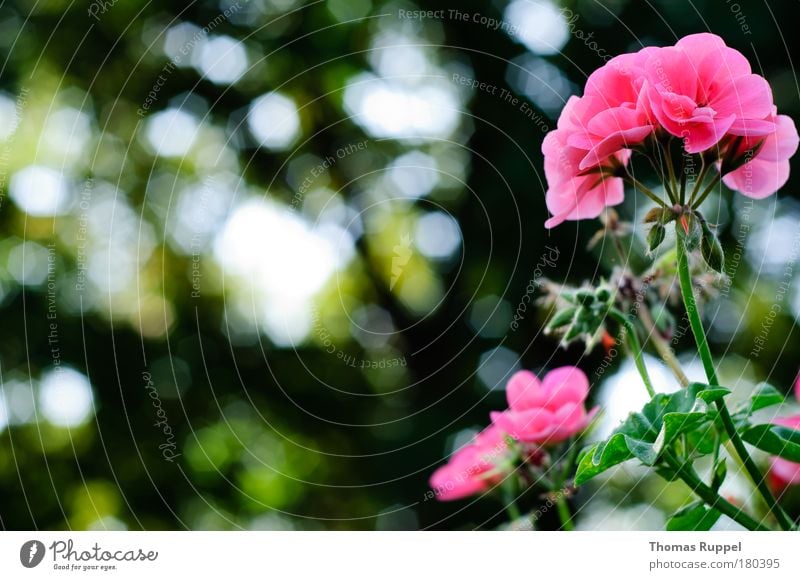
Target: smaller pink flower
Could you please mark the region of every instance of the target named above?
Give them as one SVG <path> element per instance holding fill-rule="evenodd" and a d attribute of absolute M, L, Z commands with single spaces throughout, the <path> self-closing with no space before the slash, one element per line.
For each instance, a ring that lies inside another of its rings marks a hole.
<path fill-rule="evenodd" d="M 743 138 L 738 153 L 743 154 L 763 142 L 754 157 L 738 168 L 724 175 L 723 180 L 728 187 L 754 199 L 761 199 L 773 194 L 788 181 L 790 170 L 789 160 L 797 150 L 800 139 L 793 120 L 785 115 L 773 115 L 770 120 L 775 124 L 776 130 L 765 138 Z"/>
<path fill-rule="evenodd" d="M 796 485 L 800 485 L 800 463 L 796 463 L 779 457 L 772 457 L 769 471 L 769 482 L 774 491 L 778 493 L 789 486 Z M 772 423 L 796 430 L 800 430 L 800 414 L 777 419 Z M 795 383 L 795 393 L 796 397 L 800 402 L 800 375 Z"/>
<path fill-rule="evenodd" d="M 496 466 L 503 458 L 508 449 L 504 433 L 494 425 L 491 425 L 475 436 L 471 443 L 462 447 L 452 455 L 448 463 L 435 471 L 430 478 L 429 483 L 437 499 L 441 501 L 448 501 L 460 499 L 486 491 L 501 481 L 502 477 Z"/>
<path fill-rule="evenodd" d="M 531 371 L 518 371 L 509 381 L 506 392 L 509 405 L 509 410 L 491 413 L 492 421 L 501 431 L 522 442 L 543 445 L 557 444 L 583 431 L 597 412 L 597 406 L 587 413 L 585 403 L 589 390 L 589 382 L 583 371 L 576 367 L 566 366 L 549 371 L 541 382 Z"/>

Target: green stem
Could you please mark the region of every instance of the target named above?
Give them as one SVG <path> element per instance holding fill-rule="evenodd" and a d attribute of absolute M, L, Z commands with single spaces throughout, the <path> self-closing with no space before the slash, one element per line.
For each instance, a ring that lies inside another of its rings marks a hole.
<path fill-rule="evenodd" d="M 694 202 L 695 198 L 699 191 L 705 178 L 710 165 L 706 163 L 705 158 L 702 158 L 702 163 L 700 172 L 693 186 L 692 191 L 689 198 L 689 206 L 694 206 Z"/>
<path fill-rule="evenodd" d="M 569 476 L 573 469 L 580 447 L 577 440 L 572 440 L 569 449 L 564 455 L 563 467 L 559 476 L 557 485 L 550 489 L 557 494 L 556 499 L 556 503 L 558 514 L 561 524 L 561 529 L 569 531 L 575 530 L 568 504 L 566 500 L 564 489 Z"/>
<path fill-rule="evenodd" d="M 697 208 L 702 204 L 714 188 L 718 185 L 721 180 L 721 174 L 716 174 L 712 180 L 700 196 L 698 197 L 696 201 L 692 203 L 692 207 Z"/>
<path fill-rule="evenodd" d="M 625 178 L 637 189 L 641 190 L 644 193 L 651 199 L 659 205 L 665 208 L 669 206 L 658 196 L 643 184 L 635 178 L 629 173 L 627 173 Z"/>
<path fill-rule="evenodd" d="M 521 517 L 521 513 L 515 501 L 515 490 L 516 486 L 512 483 L 504 486 L 504 506 L 507 514 L 512 522 L 517 520 Z"/>
<path fill-rule="evenodd" d="M 689 320 L 709 384 L 713 386 L 720 386 L 714 365 L 713 360 L 699 314 L 693 291 L 691 276 L 688 263 L 688 254 L 680 232 L 677 232 L 677 259 L 681 292 Z M 793 522 L 780 506 L 767 485 L 762 474 L 748 452 L 738 433 L 728 410 L 723 400 L 719 398 L 716 403 L 722 424 L 745 469 L 769 508 L 778 521 L 782 529 L 789 530 L 794 527 Z"/>
<path fill-rule="evenodd" d="M 631 322 L 623 313 L 613 307 L 609 312 L 609 316 L 618 322 L 623 327 L 623 331 L 628 344 L 628 348 L 633 356 L 636 368 L 641 376 L 650 397 L 655 397 L 655 391 L 651 381 L 643 358 L 641 345 L 637 336 L 635 328 Z"/>
<path fill-rule="evenodd" d="M 696 495 L 702 499 L 705 503 L 721 512 L 749 530 L 758 531 L 769 531 L 771 530 L 740 509 L 723 498 L 700 480 L 692 468 L 682 463 L 671 455 L 664 456 L 669 464 L 675 469 L 676 473 L 684 483 L 692 489 Z"/>
<path fill-rule="evenodd" d="M 505 506 L 506 512 L 512 522 L 517 520 L 521 518 L 521 513 L 519 509 L 513 500 L 509 501 L 511 502 L 507 502 Z"/>
<path fill-rule="evenodd" d="M 672 349 L 664 340 L 659 333 L 659 332 L 647 305 L 642 301 L 638 308 L 639 317 L 645 327 L 649 339 L 653 344 L 656 350 L 672 372 L 683 388 L 690 383 Z"/>
<path fill-rule="evenodd" d="M 575 529 L 571 518 L 571 514 L 562 489 L 555 492 L 557 495 L 556 505 L 560 522 L 561 522 L 561 529 L 567 531 L 572 531 Z"/>
<path fill-rule="evenodd" d="M 671 151 L 671 140 L 664 145 L 665 155 L 670 185 L 669 191 L 671 200 L 673 204 L 678 202 L 677 193 L 677 183 Z"/>

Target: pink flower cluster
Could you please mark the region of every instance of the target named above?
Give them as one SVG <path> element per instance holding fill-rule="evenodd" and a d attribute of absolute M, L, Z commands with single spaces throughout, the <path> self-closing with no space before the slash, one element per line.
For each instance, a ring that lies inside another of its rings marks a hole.
<path fill-rule="evenodd" d="M 578 367 L 567 366 L 551 370 L 541 382 L 531 371 L 519 371 L 512 376 L 506 387 L 506 395 L 509 407 L 506 411 L 491 413 L 492 424 L 481 432 L 469 443 L 454 453 L 447 464 L 436 470 L 430 478 L 430 485 L 438 499 L 443 501 L 459 499 L 488 490 L 502 480 L 506 473 L 503 468 L 511 464 L 509 440 L 514 440 L 528 447 L 527 457 L 535 456 L 539 448 L 560 443 L 583 431 L 597 412 L 597 407 L 587 412 L 585 403 L 589 390 L 589 380 Z"/>
<path fill-rule="evenodd" d="M 777 114 L 770 87 L 764 78 L 753 73 L 746 58 L 716 35 L 704 33 L 684 37 L 672 47 L 647 47 L 633 54 L 623 54 L 612 59 L 588 78 L 584 96 L 569 98 L 558 121 L 557 129 L 548 133 L 542 145 L 548 189 L 545 200 L 552 217 L 544 224 L 551 229 L 566 220 L 577 220 L 597 217 L 605 207 L 621 203 L 624 195 L 622 175 L 634 149 L 643 150 L 653 140 L 663 142 L 672 137 L 681 138 L 687 154 L 703 154 L 723 172 L 726 185 L 752 198 L 763 198 L 777 191 L 788 179 L 790 158 L 798 147 L 798 136 L 794 123 L 789 117 Z M 739 162 L 722 167 L 721 160 L 735 158 Z"/>
<path fill-rule="evenodd" d="M 787 487 L 791 485 L 800 485 L 800 463 L 796 463 L 779 457 L 772 457 L 769 472 L 769 481 L 772 487 L 775 491 L 780 492 Z M 773 423 L 796 430 L 800 430 L 800 414 L 776 419 Z M 795 383 L 795 396 L 800 403 L 800 376 Z"/>

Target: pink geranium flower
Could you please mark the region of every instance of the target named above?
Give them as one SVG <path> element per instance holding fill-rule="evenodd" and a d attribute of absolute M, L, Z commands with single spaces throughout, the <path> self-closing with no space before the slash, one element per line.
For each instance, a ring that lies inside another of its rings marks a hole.
<path fill-rule="evenodd" d="M 743 138 L 738 148 L 739 154 L 743 155 L 749 150 L 756 148 L 756 154 L 742 166 L 724 175 L 723 180 L 727 186 L 749 197 L 761 199 L 774 193 L 785 184 L 789 177 L 790 169 L 789 159 L 796 153 L 800 140 L 794 121 L 786 115 L 773 115 L 770 120 L 775 124 L 776 130 L 765 138 Z"/>
<path fill-rule="evenodd" d="M 437 499 L 441 501 L 456 500 L 486 491 L 501 480 L 503 474 L 496 468 L 509 449 L 503 432 L 492 424 L 475 437 L 473 441 L 461 448 L 453 454 L 447 464 L 439 468 L 432 474 L 429 483 Z"/>
<path fill-rule="evenodd" d="M 788 180 L 789 159 L 797 149 L 797 132 L 790 118 L 777 115 L 770 87 L 764 78 L 753 73 L 746 58 L 716 35 L 703 33 L 686 36 L 671 47 L 647 47 L 635 53 L 617 56 L 589 76 L 583 97 L 570 97 L 554 130 L 547 134 L 542 145 L 547 183 L 546 203 L 551 216 L 544 224 L 550 229 L 566 221 L 596 218 L 607 207 L 622 203 L 624 196 L 623 179 L 635 182 L 628 174 L 627 166 L 634 151 L 650 158 L 652 165 L 667 174 L 678 173 L 683 166 L 666 168 L 663 162 L 673 163 L 668 151 L 671 139 L 680 138 L 687 154 L 703 154 L 702 163 L 713 163 L 723 171 L 726 185 L 755 199 L 772 194 Z M 677 192 L 670 190 L 670 206 L 676 203 Z M 751 160 L 744 155 L 751 150 L 756 152 Z"/>
<path fill-rule="evenodd" d="M 776 492 L 780 492 L 787 487 L 793 485 L 800 485 L 800 463 L 796 463 L 779 457 L 772 457 L 769 472 L 769 481 L 771 486 Z M 796 430 L 800 430 L 800 414 L 777 419 L 772 422 Z M 795 383 L 795 394 L 798 401 L 800 401 L 800 376 Z"/>
<path fill-rule="evenodd" d="M 752 73 L 747 59 L 739 52 L 726 46 L 720 37 L 707 33 L 685 36 L 674 47 L 664 48 L 650 54 L 645 65 L 648 98 L 654 115 L 668 133 L 683 138 L 686 151 L 693 154 L 703 151 L 717 144 L 727 134 L 742 136 L 764 136 L 775 131 L 774 123 L 767 118 L 774 108 L 771 90 L 765 79 Z"/>
<path fill-rule="evenodd" d="M 576 435 L 585 429 L 597 411 L 597 407 L 587 413 L 585 403 L 589 390 L 589 382 L 585 374 L 577 367 L 567 366 L 551 370 L 541 382 L 531 371 L 519 371 L 510 380 L 507 387 L 508 410 L 491 414 L 493 424 L 513 438 L 522 442 L 543 445 L 556 444 Z"/>

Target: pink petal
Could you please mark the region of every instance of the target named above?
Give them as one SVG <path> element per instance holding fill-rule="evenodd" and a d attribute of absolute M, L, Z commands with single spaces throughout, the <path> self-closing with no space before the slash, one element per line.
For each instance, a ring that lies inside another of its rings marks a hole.
<path fill-rule="evenodd" d="M 625 103 L 633 103 L 637 101 L 643 75 L 639 58 L 632 54 L 624 54 L 613 58 L 604 66 L 598 69 L 589 76 L 586 83 L 585 94 L 599 98 L 608 107 L 618 107 Z"/>
<path fill-rule="evenodd" d="M 567 403 L 556 411 L 554 417 L 554 434 L 548 442 L 553 443 L 562 441 L 579 433 L 585 427 L 585 423 L 586 412 L 582 404 L 571 403 Z"/>
<path fill-rule="evenodd" d="M 568 403 L 582 404 L 588 395 L 590 386 L 587 376 L 580 368 L 572 366 L 566 366 L 551 370 L 544 378 L 542 384 L 544 392 L 548 395 L 545 403 L 548 408 L 554 410 Z"/>
<path fill-rule="evenodd" d="M 797 150 L 800 139 L 793 120 L 789 117 L 785 115 L 780 115 L 775 118 L 776 131 L 765 139 L 763 146 L 759 149 L 756 159 L 766 161 L 782 161 L 787 160 L 793 156 Z"/>
<path fill-rule="evenodd" d="M 684 139 L 685 149 L 688 153 L 698 153 L 706 150 L 717 144 L 725 135 L 735 119 L 734 115 L 726 118 L 719 118 L 713 122 L 709 123 L 686 123 L 682 131 Z"/>
<path fill-rule="evenodd" d="M 723 181 L 728 187 L 754 199 L 762 199 L 774 193 L 788 181 L 790 170 L 790 165 L 788 161 L 772 162 L 761 160 L 757 157 L 734 171 L 727 174 L 723 177 Z"/>
<path fill-rule="evenodd" d="M 762 119 L 768 116 L 772 111 L 773 103 L 771 88 L 765 79 L 758 75 L 750 75 L 733 78 L 730 83 L 723 87 L 714 95 L 709 103 L 721 116 L 733 115 L 738 118 L 755 119 Z"/>
<path fill-rule="evenodd" d="M 469 465 L 448 464 L 436 470 L 430 477 L 429 484 L 434 491 L 439 501 L 450 501 L 464 498 L 479 493 L 488 489 L 488 481 L 474 475 L 469 469 Z"/>
<path fill-rule="evenodd" d="M 798 375 L 798 377 L 795 382 L 795 386 L 794 390 L 796 399 L 800 402 L 800 375 Z"/>
<path fill-rule="evenodd" d="M 547 206 L 553 217 L 545 221 L 545 227 L 552 228 L 568 220 L 592 219 L 598 217 L 606 207 L 616 205 L 622 202 L 624 198 L 623 180 L 619 178 L 606 178 L 596 185 L 598 179 L 598 175 L 590 175 L 576 178 L 567 183 L 548 190 L 546 198 Z"/>
<path fill-rule="evenodd" d="M 800 484 L 800 464 L 792 462 L 782 458 L 777 457 L 773 457 L 771 461 L 770 470 L 770 474 L 781 487 Z"/>
<path fill-rule="evenodd" d="M 800 415 L 792 415 L 794 416 L 780 417 L 772 420 L 772 424 L 780 425 L 792 429 L 796 430 L 800 430 Z"/>
<path fill-rule="evenodd" d="M 649 83 L 661 93 L 671 93 L 684 96 L 694 101 L 697 93 L 697 75 L 687 73 L 695 68 L 685 52 L 677 48 L 668 47 L 651 54 L 645 65 L 646 77 Z"/>
<path fill-rule="evenodd" d="M 508 410 L 501 413 L 492 413 L 491 417 L 493 422 L 506 432 L 510 436 L 520 441 L 534 443 L 543 443 L 547 441 L 553 430 L 556 423 L 553 413 L 545 409 L 540 408 L 521 411 Z"/>
<path fill-rule="evenodd" d="M 700 80 L 701 92 L 698 97 L 705 99 L 717 89 L 720 83 L 726 84 L 729 79 L 750 74 L 751 70 L 749 62 L 741 53 L 727 46 L 719 36 L 708 33 L 700 33 L 685 37 L 677 42 L 676 46 L 685 52 L 693 64 L 693 70 Z"/>
<path fill-rule="evenodd" d="M 509 407 L 520 410 L 538 405 L 545 395 L 542 389 L 542 384 L 533 372 L 523 370 L 515 373 L 510 379 L 506 387 L 506 396 Z"/>
<path fill-rule="evenodd" d="M 751 137 L 763 137 L 775 132 L 778 128 L 774 122 L 767 120 L 743 119 L 737 119 L 731 126 L 728 133 L 733 135 Z"/>
<path fill-rule="evenodd" d="M 584 170 L 599 164 L 612 155 L 624 149 L 630 148 L 639 144 L 653 132 L 653 126 L 647 125 L 628 129 L 608 136 L 594 146 L 583 158 L 580 162 L 579 169 Z"/>

